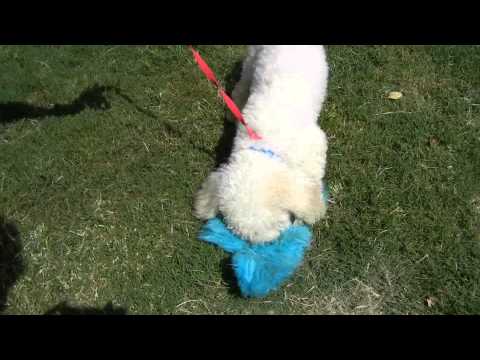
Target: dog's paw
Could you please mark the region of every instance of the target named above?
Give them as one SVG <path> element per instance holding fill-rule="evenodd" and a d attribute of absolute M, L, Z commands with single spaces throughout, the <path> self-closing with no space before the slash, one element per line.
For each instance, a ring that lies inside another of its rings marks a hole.
<path fill-rule="evenodd" d="M 307 191 L 302 194 L 303 198 L 303 206 L 299 208 L 296 214 L 299 220 L 300 220 L 307 224 L 312 225 L 320 220 L 325 217 L 328 206 L 324 196 L 320 187 L 315 186 L 309 191 Z"/>

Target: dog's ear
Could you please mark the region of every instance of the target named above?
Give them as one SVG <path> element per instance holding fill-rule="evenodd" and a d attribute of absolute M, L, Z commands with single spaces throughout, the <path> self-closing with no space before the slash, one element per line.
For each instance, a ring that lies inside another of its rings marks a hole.
<path fill-rule="evenodd" d="M 327 205 L 323 197 L 323 184 L 313 182 L 301 175 L 284 172 L 278 175 L 271 190 L 272 200 L 282 207 L 284 211 L 290 212 L 297 218 L 302 220 L 308 224 L 313 224 L 325 216 Z"/>

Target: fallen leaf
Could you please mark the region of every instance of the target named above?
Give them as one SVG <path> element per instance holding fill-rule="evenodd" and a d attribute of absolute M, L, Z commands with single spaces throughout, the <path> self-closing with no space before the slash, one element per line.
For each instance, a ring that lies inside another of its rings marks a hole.
<path fill-rule="evenodd" d="M 402 98 L 403 96 L 403 94 L 401 92 L 397 91 L 393 91 L 388 94 L 388 99 L 394 100 L 398 100 Z"/>
<path fill-rule="evenodd" d="M 435 146 L 439 144 L 439 139 L 435 137 L 432 137 L 429 142 L 430 142 L 431 147 L 432 146 Z"/>

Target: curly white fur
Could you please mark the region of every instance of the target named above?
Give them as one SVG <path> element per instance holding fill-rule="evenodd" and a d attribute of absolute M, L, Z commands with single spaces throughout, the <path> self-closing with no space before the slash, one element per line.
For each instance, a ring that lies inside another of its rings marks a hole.
<path fill-rule="evenodd" d="M 242 125 L 238 129 L 231 156 L 228 163 L 211 173 L 198 193 L 195 202 L 195 215 L 202 220 L 213 218 L 220 212 L 229 228 L 238 235 L 254 243 L 272 241 L 292 223 L 292 216 L 312 225 L 325 215 L 326 207 L 322 195 L 327 153 L 327 137 L 317 124 L 319 114 L 326 96 L 328 77 L 328 66 L 323 45 L 259 45 L 249 47 L 247 56 L 244 62 L 242 75 L 233 92 L 233 97 L 249 125 L 262 137 L 261 141 L 251 141 Z M 275 156 L 267 155 L 271 151 Z"/>

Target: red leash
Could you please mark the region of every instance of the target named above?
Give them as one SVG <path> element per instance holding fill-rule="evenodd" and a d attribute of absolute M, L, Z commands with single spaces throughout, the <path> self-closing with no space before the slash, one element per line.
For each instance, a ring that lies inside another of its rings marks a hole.
<path fill-rule="evenodd" d="M 251 129 L 243 117 L 241 112 L 236 105 L 233 100 L 229 97 L 221 86 L 215 75 L 211 69 L 196 50 L 190 45 L 190 48 L 193 54 L 194 58 L 200 69 L 204 73 L 207 78 L 218 90 L 220 95 L 229 109 L 235 117 L 246 129 L 249 137 L 253 140 L 261 140 L 261 137 L 255 133 L 253 129 Z"/>

